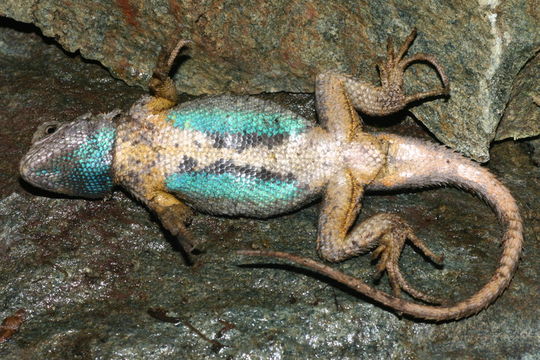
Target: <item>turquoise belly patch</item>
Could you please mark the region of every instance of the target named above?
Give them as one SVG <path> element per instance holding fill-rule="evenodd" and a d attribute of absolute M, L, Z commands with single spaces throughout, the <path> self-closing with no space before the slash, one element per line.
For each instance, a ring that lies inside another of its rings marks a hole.
<path fill-rule="evenodd" d="M 302 194 L 302 189 L 292 175 L 284 176 L 272 173 L 264 169 L 245 166 L 236 166 L 229 161 L 221 160 L 199 171 L 178 172 L 166 177 L 166 185 L 169 191 L 181 193 L 192 199 L 225 199 L 240 202 L 258 203 L 264 205 L 279 202 L 290 202 Z"/>
<path fill-rule="evenodd" d="M 170 111 L 166 119 L 174 126 L 183 130 L 191 130 L 209 134 L 227 134 L 256 135 L 268 137 L 299 134 L 311 127 L 312 123 L 302 117 L 275 104 L 254 98 L 224 96 L 199 100 L 182 105 Z"/>

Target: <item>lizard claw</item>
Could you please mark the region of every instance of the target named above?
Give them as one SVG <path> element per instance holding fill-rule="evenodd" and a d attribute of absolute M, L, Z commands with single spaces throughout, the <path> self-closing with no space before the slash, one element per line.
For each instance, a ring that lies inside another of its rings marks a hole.
<path fill-rule="evenodd" d="M 391 37 L 389 37 L 387 45 L 387 56 L 386 60 L 378 64 L 379 72 L 382 86 L 391 94 L 399 94 L 396 101 L 400 100 L 403 106 L 412 102 L 419 101 L 428 98 L 440 96 L 448 96 L 450 92 L 450 88 L 449 81 L 443 69 L 434 56 L 428 54 L 420 53 L 405 57 L 417 34 L 416 29 L 414 28 L 396 53 L 393 44 Z M 424 62 L 434 67 L 443 84 L 442 88 L 417 93 L 412 95 L 408 95 L 404 94 L 403 85 L 403 78 L 405 70 L 412 64 L 418 62 Z"/>
<path fill-rule="evenodd" d="M 165 103 L 158 106 L 154 106 L 156 111 L 165 110 L 172 107 L 178 103 L 178 95 L 174 83 L 169 75 L 169 73 L 177 56 L 181 49 L 191 42 L 190 40 L 180 39 L 163 47 L 158 57 L 158 60 L 148 85 L 151 92 L 156 97 L 165 101 Z"/>
<path fill-rule="evenodd" d="M 399 226 L 392 228 L 381 237 L 379 246 L 372 252 L 372 259 L 378 259 L 374 278 L 379 280 L 383 273 L 387 273 L 394 296 L 399 297 L 402 290 L 417 299 L 428 303 L 439 304 L 445 303 L 442 299 L 434 297 L 412 287 L 404 277 L 399 269 L 399 258 L 406 240 L 408 239 L 426 256 L 434 262 L 438 264 L 442 264 L 443 256 L 439 256 L 433 253 L 422 240 L 417 237 L 409 226 L 400 220 Z"/>

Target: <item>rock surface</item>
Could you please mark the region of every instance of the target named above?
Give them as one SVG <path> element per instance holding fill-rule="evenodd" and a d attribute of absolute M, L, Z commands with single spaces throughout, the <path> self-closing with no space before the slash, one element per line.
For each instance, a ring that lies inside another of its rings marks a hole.
<path fill-rule="evenodd" d="M 27 149 L 36 125 L 50 119 L 70 120 L 87 111 L 100 112 L 126 107 L 144 92 L 111 78 L 103 67 L 64 52 L 54 43 L 44 44 L 34 28 L 6 21 L 0 29 L 0 79 L 2 140 L 0 146 L 0 320 L 12 315 L 19 309 L 25 309 L 27 315 L 19 331 L 0 347 L 0 358 L 10 360 L 30 358 L 63 359 L 202 359 L 241 358 L 401 359 L 405 358 L 534 359 L 540 352 L 540 285 L 540 238 L 540 200 L 539 168 L 534 165 L 523 143 L 505 142 L 495 145 L 489 166 L 509 187 L 517 197 L 525 222 L 525 250 L 518 271 L 508 290 L 488 309 L 475 316 L 456 322 L 438 324 L 401 318 L 323 278 L 283 265 L 263 265 L 259 259 L 240 258 L 233 251 L 246 248 L 271 248 L 317 258 L 315 250 L 317 207 L 313 206 L 296 213 L 268 220 L 233 219 L 199 216 L 191 227 L 196 237 L 206 242 L 195 266 L 187 267 L 173 239 L 167 236 L 146 209 L 119 191 L 108 201 L 69 199 L 43 193 L 19 181 L 17 163 Z M 427 191 L 366 197 L 362 218 L 383 211 L 401 213 L 435 252 L 446 254 L 445 266 L 438 270 L 407 246 L 401 260 L 403 271 L 412 283 L 434 295 L 457 300 L 469 295 L 490 278 L 498 258 L 500 230 L 493 213 L 479 200 L 455 189 L 435 189 Z M 278 94 L 267 96 L 313 119 L 314 105 L 311 95 Z M 364 256 L 334 266 L 370 282 L 373 269 L 368 256 Z M 409 119 L 404 124 L 386 130 L 426 137 L 424 130 Z M 388 290 L 385 277 L 379 287 Z"/>
<path fill-rule="evenodd" d="M 498 128 L 495 140 L 501 140 L 509 138 L 518 139 L 532 137 L 540 133 L 540 53 L 533 57 L 520 71 L 514 80 L 510 97 L 503 116 Z"/>
<path fill-rule="evenodd" d="M 183 37 L 193 41 L 188 52 L 189 57 L 182 62 L 175 79 L 179 89 L 190 94 L 285 92 L 312 92 L 315 75 L 324 70 L 340 70 L 374 82 L 378 80 L 374 65 L 385 53 L 385 43 L 389 34 L 401 42 L 415 25 L 419 30 L 419 37 L 410 51 L 431 53 L 440 59 L 452 82 L 452 94 L 449 101 L 433 101 L 413 110 L 417 117 L 439 140 L 480 161 L 487 161 L 489 145 L 496 135 L 496 130 L 507 103 L 516 90 L 531 92 L 539 85 L 520 82 L 519 72 L 535 55 L 540 45 L 540 11 L 535 0 L 441 2 L 408 0 L 397 2 L 382 1 L 308 0 L 291 1 L 215 0 L 194 1 L 190 0 L 5 0 L 0 3 L 0 14 L 21 21 L 36 24 L 46 36 L 53 37 L 68 51 L 81 53 L 83 57 L 99 61 L 115 75 L 130 84 L 146 85 L 160 48 L 173 39 Z M 409 92 L 439 85 L 433 71 L 424 65 L 417 65 L 407 74 Z M 522 128 L 532 129 L 532 135 L 538 134 L 538 109 L 535 116 L 520 118 L 518 128 L 508 125 L 498 138 L 531 136 L 531 131 L 523 132 Z M 538 76 L 540 69 L 536 65 L 531 71 Z M 505 122 L 514 124 L 509 114 Z"/>

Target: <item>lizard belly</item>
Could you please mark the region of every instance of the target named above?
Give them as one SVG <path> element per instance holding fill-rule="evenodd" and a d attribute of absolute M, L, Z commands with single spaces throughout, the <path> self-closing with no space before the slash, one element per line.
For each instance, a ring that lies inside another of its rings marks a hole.
<path fill-rule="evenodd" d="M 260 217 L 267 217 L 293 210 L 315 198 L 317 193 L 292 178 L 283 177 L 279 174 L 273 174 L 262 169 L 239 167 L 228 161 L 224 161 L 217 164 L 216 168 L 179 174 L 175 174 L 167 179 L 167 189 L 199 211 L 222 215 L 238 215 Z"/>
<path fill-rule="evenodd" d="M 321 192 L 325 174 L 315 154 L 309 149 L 306 135 L 293 136 L 285 143 L 269 148 L 263 145 L 254 146 L 240 151 L 228 148 L 216 148 L 202 139 L 203 134 L 190 132 L 182 135 L 185 146 L 167 163 L 177 165 L 167 167 L 164 180 L 166 189 L 198 210 L 214 214 L 266 217 L 294 210 L 314 200 Z"/>
<path fill-rule="evenodd" d="M 197 209 L 214 214 L 239 215 L 265 217 L 293 210 L 313 200 L 321 192 L 321 186 L 312 177 L 321 176 L 317 154 L 312 151 L 313 124 L 300 116 L 275 104 L 249 97 L 238 97 L 222 96 L 183 104 L 169 113 L 168 120 L 178 131 L 189 132 L 182 157 L 189 164 L 176 171 L 168 173 L 165 180 L 167 190 L 174 193 Z M 309 178 L 305 173 L 311 173 Z"/>
<path fill-rule="evenodd" d="M 183 104 L 165 114 L 148 116 L 119 130 L 116 159 L 117 179 L 141 199 L 150 198 L 155 188 L 169 192 L 198 210 L 212 214 L 266 217 L 294 210 L 314 200 L 322 191 L 328 177 L 333 171 L 333 157 L 328 154 L 327 138 L 326 133 L 311 122 L 275 104 L 252 98 L 217 97 L 205 99 Z M 127 171 L 131 175 L 122 177 Z"/>

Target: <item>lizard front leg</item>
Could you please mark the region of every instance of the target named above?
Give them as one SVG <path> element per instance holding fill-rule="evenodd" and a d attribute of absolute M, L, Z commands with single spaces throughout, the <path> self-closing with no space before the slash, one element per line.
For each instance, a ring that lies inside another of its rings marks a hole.
<path fill-rule="evenodd" d="M 174 83 L 169 74 L 174 61 L 181 49 L 189 43 L 189 40 L 180 39 L 163 47 L 160 53 L 151 78 L 148 85 L 151 92 L 155 97 L 150 105 L 151 110 L 157 112 L 167 110 L 175 106 L 178 102 L 178 95 Z"/>
<path fill-rule="evenodd" d="M 190 207 L 189 207 L 172 195 L 163 191 L 155 191 L 145 202 L 150 209 L 156 214 L 164 228 L 177 238 L 185 253 L 189 258 L 189 256 L 195 248 L 196 243 L 187 229 L 187 227 L 191 222 L 194 214 Z"/>
<path fill-rule="evenodd" d="M 413 288 L 405 279 L 399 269 L 399 259 L 404 243 L 408 239 L 426 256 L 436 263 L 442 263 L 442 257 L 435 255 L 420 239 L 416 237 L 409 225 L 396 215 L 384 213 L 375 215 L 356 226 L 352 226 L 357 216 L 361 206 L 360 200 L 363 194 L 363 186 L 348 172 L 337 175 L 336 180 L 329 183 L 324 197 L 320 214 L 317 244 L 318 252 L 323 259 L 333 262 L 339 262 L 374 249 L 373 256 L 379 258 L 376 275 L 380 276 L 386 270 L 394 295 L 399 296 L 401 289 L 416 298 L 431 303 L 441 303 L 441 301 Z"/>

